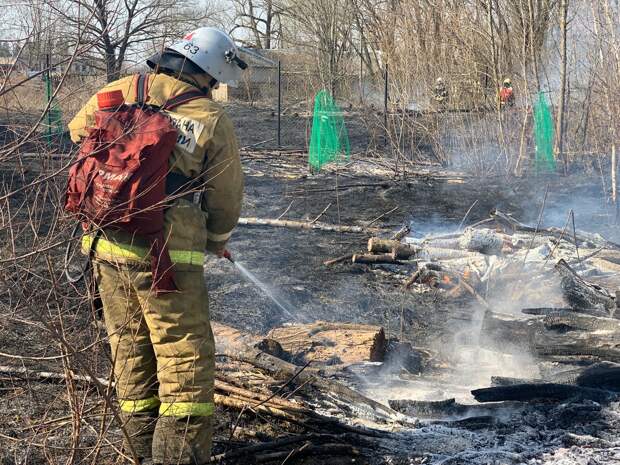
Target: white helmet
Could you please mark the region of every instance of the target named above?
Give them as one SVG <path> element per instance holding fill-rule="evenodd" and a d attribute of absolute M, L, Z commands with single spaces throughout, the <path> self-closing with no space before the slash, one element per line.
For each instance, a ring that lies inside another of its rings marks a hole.
<path fill-rule="evenodd" d="M 180 41 L 167 48 L 167 51 L 172 51 L 181 55 L 218 81 L 233 85 L 240 79 L 242 70 L 247 69 L 247 64 L 238 57 L 238 50 L 230 36 L 221 30 L 210 27 L 201 27 L 188 34 Z"/>

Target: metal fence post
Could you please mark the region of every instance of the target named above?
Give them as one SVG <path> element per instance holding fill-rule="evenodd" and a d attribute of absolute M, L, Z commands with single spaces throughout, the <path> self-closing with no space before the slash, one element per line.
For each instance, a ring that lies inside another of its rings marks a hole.
<path fill-rule="evenodd" d="M 47 126 L 46 133 L 47 143 L 50 144 L 52 140 L 52 115 L 51 110 L 52 106 L 51 102 L 52 98 L 51 66 L 51 60 L 50 53 L 46 53 L 46 69 L 44 74 L 46 94 L 47 113 L 46 116 L 47 122 Z"/>
<path fill-rule="evenodd" d="M 277 84 L 278 88 L 277 91 L 278 95 L 277 110 L 277 147 L 280 148 L 281 146 L 281 100 L 282 96 L 281 89 L 281 62 L 282 61 L 278 60 L 277 71 L 278 75 Z"/>
<path fill-rule="evenodd" d="M 384 122 L 386 142 L 387 144 L 388 134 L 388 96 L 389 98 L 388 91 L 388 86 L 389 74 L 388 65 L 386 62 L 385 66 L 384 79 Z"/>

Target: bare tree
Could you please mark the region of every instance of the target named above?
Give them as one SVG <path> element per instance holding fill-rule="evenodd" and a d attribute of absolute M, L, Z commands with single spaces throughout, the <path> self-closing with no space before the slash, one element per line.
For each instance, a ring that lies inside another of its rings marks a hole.
<path fill-rule="evenodd" d="M 240 29 L 247 32 L 250 37 L 248 38 L 239 37 L 239 40 L 247 44 L 260 49 L 270 49 L 276 46 L 282 35 L 282 17 L 281 6 L 277 1 L 271 0 L 233 0 L 235 12 L 234 17 L 234 25 L 233 29 Z"/>
<path fill-rule="evenodd" d="M 346 59 L 349 55 L 354 26 L 354 6 L 352 0 L 316 0 L 312 2 L 301 0 L 286 0 L 286 14 L 291 20 L 295 33 L 291 32 L 289 40 L 296 45 L 306 46 L 314 50 L 316 58 L 317 68 L 324 86 L 330 89 L 332 94 L 336 93 L 338 83 L 342 78 L 345 71 L 344 66 Z"/>
<path fill-rule="evenodd" d="M 92 56 L 102 63 L 108 82 L 118 78 L 125 62 L 132 52 L 142 52 L 146 44 L 156 42 L 162 44 L 169 39 L 177 37 L 191 29 L 201 25 L 205 17 L 195 14 L 201 11 L 192 0 L 45 0 L 47 6 L 55 13 L 66 29 L 65 33 L 69 38 L 68 45 L 74 47 L 79 45 L 76 40 L 79 34 L 83 41 L 94 43 L 94 52 Z M 94 19 L 90 21 L 85 20 L 90 17 Z"/>

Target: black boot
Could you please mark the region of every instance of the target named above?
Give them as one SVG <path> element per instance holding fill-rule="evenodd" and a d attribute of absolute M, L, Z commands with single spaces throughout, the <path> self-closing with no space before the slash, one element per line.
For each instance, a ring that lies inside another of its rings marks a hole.
<path fill-rule="evenodd" d="M 210 459 L 212 440 L 212 418 L 208 416 L 182 417 L 163 416 L 158 419 L 153 439 L 153 463 L 160 465 L 174 464 L 191 465 L 200 465 L 207 464 Z"/>
<path fill-rule="evenodd" d="M 158 411 L 152 412 L 143 412 L 130 414 L 122 412 L 121 417 L 123 421 L 124 427 L 130 439 L 131 445 L 138 458 L 146 460 L 145 465 L 152 456 L 152 451 L 153 435 L 157 421 Z M 125 438 L 123 444 L 126 451 L 130 450 Z"/>

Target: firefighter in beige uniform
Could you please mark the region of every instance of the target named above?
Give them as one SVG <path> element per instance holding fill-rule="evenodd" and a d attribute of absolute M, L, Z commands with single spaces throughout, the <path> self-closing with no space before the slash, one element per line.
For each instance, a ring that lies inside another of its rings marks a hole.
<path fill-rule="evenodd" d="M 149 262 L 149 251 L 145 240 L 125 233 L 106 229 L 95 243 L 94 266 L 112 351 L 117 394 L 125 427 L 131 438 L 131 445 L 139 457 L 152 458 L 154 464 L 205 464 L 210 458 L 212 428 L 214 369 L 214 342 L 209 320 L 207 291 L 203 275 L 204 250 L 221 255 L 239 217 L 242 202 L 243 180 L 237 143 L 232 123 L 221 107 L 208 98 L 200 98 L 177 107 L 169 114 L 179 132 L 176 146 L 170 158 L 171 172 L 202 182 L 203 195 L 175 199 L 166 211 L 164 235 L 174 266 L 175 282 L 180 292 L 155 296 L 151 290 L 152 278 Z M 215 83 L 236 81 L 245 65 L 237 56 L 237 50 L 230 36 L 214 28 L 200 28 L 147 62 L 156 72 L 148 75 L 148 103 L 161 106 L 172 97 L 198 88 L 208 96 Z M 93 122 L 93 114 L 97 109 L 96 94 L 74 118 L 69 125 L 73 142 L 80 142 Z M 128 104 L 136 101 L 137 76 L 130 76 L 107 85 L 102 91 L 121 90 Z M 93 241 L 92 235 L 83 238 L 83 252 L 89 251 Z"/>

